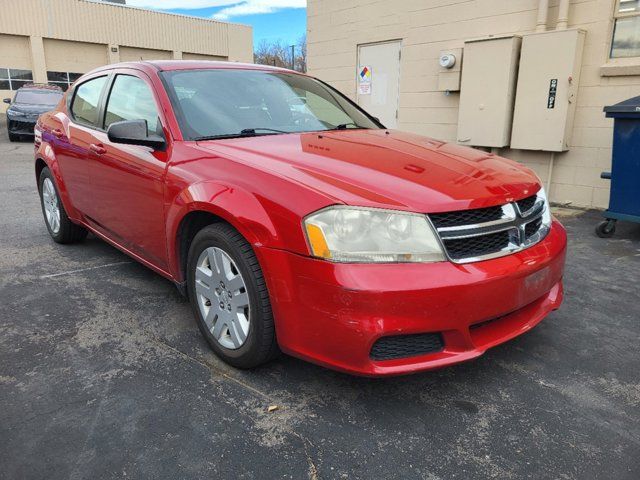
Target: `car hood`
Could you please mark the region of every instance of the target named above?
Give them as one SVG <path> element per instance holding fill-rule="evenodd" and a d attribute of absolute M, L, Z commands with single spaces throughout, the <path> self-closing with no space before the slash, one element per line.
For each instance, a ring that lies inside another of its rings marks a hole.
<path fill-rule="evenodd" d="M 199 146 L 216 154 L 272 171 L 330 197 L 332 201 L 353 205 L 408 210 L 427 213 L 492 206 L 524 198 L 537 192 L 540 187 L 538 178 L 531 170 L 513 161 L 482 151 L 413 134 L 383 130 L 353 130 L 347 131 L 260 136 L 256 137 L 199 142 Z"/>

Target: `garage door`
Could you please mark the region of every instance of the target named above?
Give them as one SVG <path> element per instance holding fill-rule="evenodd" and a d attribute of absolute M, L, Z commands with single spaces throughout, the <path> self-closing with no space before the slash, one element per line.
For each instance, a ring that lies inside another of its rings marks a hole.
<path fill-rule="evenodd" d="M 62 71 L 84 73 L 100 66 L 106 65 L 108 62 L 107 45 L 90 43 L 48 39 L 44 39 L 45 62 L 46 62 L 47 71 Z"/>
<path fill-rule="evenodd" d="M 173 58 L 173 54 L 171 51 L 161 50 L 126 47 L 120 47 L 120 61 L 125 62 L 129 61 L 152 60 L 168 60 Z"/>
<path fill-rule="evenodd" d="M 108 63 L 107 45 L 82 42 L 48 39 L 43 40 L 48 82 L 56 85 L 65 90 L 82 74 Z"/>
<path fill-rule="evenodd" d="M 220 56 L 208 55 L 193 53 L 183 52 L 182 57 L 185 60 L 194 60 L 217 61 L 227 61 L 229 57 Z"/>
<path fill-rule="evenodd" d="M 361 45 L 358 49 L 358 57 L 359 63 L 357 83 L 358 83 L 357 100 L 359 105 L 372 115 L 380 119 L 383 124 L 389 128 L 395 128 L 397 124 L 398 101 L 399 96 L 400 62 L 401 41 Z"/>
<path fill-rule="evenodd" d="M 13 90 L 17 89 L 21 84 L 22 78 L 32 78 L 32 70 L 30 56 L 30 51 L 29 38 L 25 36 L 17 36 L 0 34 L 0 99 L 13 97 L 11 77 L 15 77 L 16 82 L 13 85 Z M 0 102 L 0 112 L 4 112 L 9 105 Z"/>

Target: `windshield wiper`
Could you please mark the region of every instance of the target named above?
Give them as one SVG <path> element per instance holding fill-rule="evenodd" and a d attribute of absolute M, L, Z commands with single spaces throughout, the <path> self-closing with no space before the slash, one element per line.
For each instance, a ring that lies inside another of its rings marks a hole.
<path fill-rule="evenodd" d="M 240 134 L 257 134 L 257 131 L 264 131 L 276 133 L 292 133 L 294 132 L 280 130 L 276 129 L 260 127 L 255 127 L 253 128 L 248 128 L 241 130 Z"/>
<path fill-rule="evenodd" d="M 348 129 L 349 125 L 355 127 L 352 129 L 370 129 L 367 127 L 361 126 L 355 123 L 351 122 L 349 123 L 345 123 L 337 125 L 336 126 L 329 129 L 330 130 L 344 130 Z"/>
<path fill-rule="evenodd" d="M 237 133 L 232 133 L 212 135 L 206 136 L 196 137 L 191 140 L 196 141 L 201 141 L 221 139 L 250 137 L 265 135 L 269 135 L 281 133 L 293 133 L 293 132 L 274 129 L 268 128 L 246 128 Z M 259 130 L 270 132 L 271 133 L 258 133 Z"/>

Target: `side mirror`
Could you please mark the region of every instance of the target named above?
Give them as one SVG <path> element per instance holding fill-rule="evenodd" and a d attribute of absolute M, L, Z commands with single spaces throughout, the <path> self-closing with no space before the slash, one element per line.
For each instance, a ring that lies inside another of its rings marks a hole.
<path fill-rule="evenodd" d="M 156 135 L 149 135 L 146 120 L 131 120 L 115 122 L 110 125 L 107 130 L 107 135 L 110 142 L 115 143 L 146 146 L 156 150 L 164 151 L 166 147 L 166 142 L 163 137 Z"/>
<path fill-rule="evenodd" d="M 5 103 L 10 104 L 11 102 L 11 98 L 4 98 L 3 101 Z"/>

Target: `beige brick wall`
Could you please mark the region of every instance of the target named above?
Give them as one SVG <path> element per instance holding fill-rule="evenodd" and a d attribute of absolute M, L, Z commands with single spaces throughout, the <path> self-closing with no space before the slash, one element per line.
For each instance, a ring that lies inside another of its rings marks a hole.
<path fill-rule="evenodd" d="M 464 40 L 491 35 L 531 33 L 535 30 L 538 0 L 308 0 L 308 65 L 310 73 L 330 83 L 353 99 L 356 91 L 357 46 L 361 44 L 398 39 L 402 40 L 399 129 L 454 142 L 456 140 L 459 94 L 455 93 L 448 96 L 437 90 L 438 57 L 441 50 L 464 47 Z M 600 178 L 600 172 L 611 168 L 612 120 L 604 117 L 602 107 L 640 94 L 640 76 L 601 76 L 601 66 L 613 64 L 608 59 L 615 0 L 571 0 L 569 28 L 581 28 L 587 31 L 573 132 L 569 152 L 555 154 L 550 193 L 552 201 L 603 208 L 608 205 L 609 182 Z M 549 171 L 550 153 L 502 149 L 498 153 L 524 163 L 534 169 L 546 183 Z M 550 0 L 548 29 L 555 28 L 558 0 Z"/>

